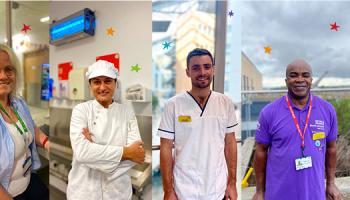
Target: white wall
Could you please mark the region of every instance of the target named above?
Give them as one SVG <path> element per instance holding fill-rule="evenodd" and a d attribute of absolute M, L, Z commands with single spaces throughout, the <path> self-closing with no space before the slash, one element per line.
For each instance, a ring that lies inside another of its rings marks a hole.
<path fill-rule="evenodd" d="M 77 68 L 86 67 L 95 62 L 96 56 L 110 54 L 116 52 L 120 54 L 120 80 L 122 88 L 122 103 L 130 104 L 125 99 L 125 88 L 138 82 L 150 90 L 152 87 L 151 59 L 152 57 L 152 6 L 150 1 L 148 2 L 141 1 L 133 2 L 121 1 L 123 2 L 63 2 L 52 1 L 50 4 L 50 15 L 51 19 L 56 20 L 60 19 L 84 8 L 89 8 L 95 12 L 96 22 L 95 36 L 77 41 L 57 47 L 50 45 L 50 59 L 51 69 L 50 73 L 53 78 L 55 83 L 57 83 L 58 69 L 58 64 L 69 61 L 73 61 L 73 68 Z M 132 103 L 135 114 L 152 116 L 152 107 L 151 103 Z M 72 105 L 72 102 L 55 99 L 51 105 L 56 106 Z M 142 68 L 138 73 L 130 71 L 130 67 L 135 64 L 139 64 Z M 115 31 L 113 37 L 106 35 L 106 29 L 112 26 Z"/>

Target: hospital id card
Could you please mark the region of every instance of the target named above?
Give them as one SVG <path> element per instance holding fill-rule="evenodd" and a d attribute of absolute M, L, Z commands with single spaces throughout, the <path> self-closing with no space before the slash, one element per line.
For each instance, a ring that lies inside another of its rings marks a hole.
<path fill-rule="evenodd" d="M 303 157 L 295 159 L 296 170 L 300 170 L 312 167 L 312 161 L 311 156 L 306 156 L 308 157 Z"/>

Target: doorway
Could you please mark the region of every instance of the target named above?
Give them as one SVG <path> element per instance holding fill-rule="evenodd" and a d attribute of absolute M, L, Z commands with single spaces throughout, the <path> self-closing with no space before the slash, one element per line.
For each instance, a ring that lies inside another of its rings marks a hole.
<path fill-rule="evenodd" d="M 42 74 L 42 70 L 43 64 L 47 64 L 49 61 L 49 52 L 48 48 L 44 48 L 36 51 L 25 53 L 24 52 L 23 58 L 24 80 L 24 97 L 28 105 L 40 108 L 48 108 L 48 102 L 42 101 L 41 98 L 41 88 Z"/>

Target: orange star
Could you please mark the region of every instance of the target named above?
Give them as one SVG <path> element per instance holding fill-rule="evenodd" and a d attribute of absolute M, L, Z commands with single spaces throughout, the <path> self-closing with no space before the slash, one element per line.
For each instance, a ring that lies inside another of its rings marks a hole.
<path fill-rule="evenodd" d="M 266 54 L 271 54 L 272 48 L 269 46 L 265 46 L 264 49 Z"/>
<path fill-rule="evenodd" d="M 113 36 L 115 31 L 114 30 L 112 27 L 108 27 L 110 28 L 106 29 L 107 33 L 108 34 L 106 35 Z"/>
<path fill-rule="evenodd" d="M 22 27 L 21 31 L 27 33 L 28 30 L 32 30 L 31 29 L 30 25 L 23 24 L 23 29 Z"/>

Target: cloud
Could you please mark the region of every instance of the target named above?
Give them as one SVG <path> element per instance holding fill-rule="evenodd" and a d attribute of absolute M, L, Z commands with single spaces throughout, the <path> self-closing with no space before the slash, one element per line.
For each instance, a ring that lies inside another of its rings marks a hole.
<path fill-rule="evenodd" d="M 320 76 L 326 71 L 328 71 L 328 77 L 339 78 L 350 78 L 350 16 L 349 12 L 350 8 L 350 2 L 291 2 L 266 1 L 262 2 L 251 1 L 253 2 L 242 2 L 242 49 L 263 75 L 265 80 L 275 77 L 279 77 L 283 78 L 285 74 L 285 67 L 292 61 L 297 58 L 303 58 L 312 66 L 315 77 Z M 330 30 L 330 24 L 336 22 L 340 27 L 338 32 Z M 270 55 L 264 53 L 264 46 L 268 45 L 272 47 L 272 51 Z"/>

